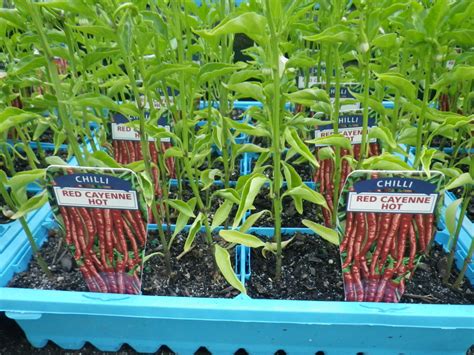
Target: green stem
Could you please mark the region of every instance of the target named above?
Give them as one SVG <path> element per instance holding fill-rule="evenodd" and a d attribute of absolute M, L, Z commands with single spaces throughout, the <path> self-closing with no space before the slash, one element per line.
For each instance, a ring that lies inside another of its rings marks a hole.
<path fill-rule="evenodd" d="M 468 267 L 471 262 L 474 251 L 474 239 L 472 239 L 471 242 L 469 250 L 464 260 L 462 268 L 457 277 L 453 285 L 454 288 L 459 288 L 461 284 L 466 272 Z"/>
<path fill-rule="evenodd" d="M 363 161 L 366 157 L 367 153 L 368 139 L 368 127 L 369 105 L 370 77 L 370 66 L 369 68 L 370 60 L 370 48 L 368 48 L 364 56 L 365 60 L 364 71 L 364 85 L 363 108 L 363 117 L 362 138 L 360 152 L 360 158 L 357 165 L 357 169 L 360 169 Z"/>
<path fill-rule="evenodd" d="M 339 56 L 338 47 L 337 45 L 334 52 L 335 72 L 335 94 L 334 109 L 333 111 L 334 115 L 332 119 L 333 120 L 334 134 L 338 134 L 339 123 L 340 101 L 340 89 L 341 85 L 340 80 L 340 61 Z M 341 160 L 340 147 L 336 146 L 335 149 L 335 164 L 334 179 L 335 177 L 334 190 L 333 202 L 334 210 L 332 216 L 332 220 L 333 226 L 336 226 L 337 218 L 337 209 L 339 197 L 339 188 L 341 177 Z"/>
<path fill-rule="evenodd" d="M 28 140 L 20 127 L 16 127 L 16 130 L 23 144 L 23 148 L 25 152 L 28 159 L 29 164 L 32 169 L 37 169 L 37 165 L 36 162 L 37 160 L 35 155 L 29 144 L 30 141 Z"/>
<path fill-rule="evenodd" d="M 122 53 L 123 60 L 137 106 L 139 110 L 139 129 L 142 154 L 145 166 L 145 171 L 151 181 L 153 181 L 152 175 L 151 158 L 145 125 L 144 107 L 146 103 L 145 97 L 142 104 L 133 68 L 130 62 L 129 53 L 126 52 L 125 47 L 121 41 L 119 41 L 119 46 Z M 151 195 L 151 210 L 156 223 L 161 244 L 163 244 L 165 264 L 168 276 L 171 272 L 170 253 L 166 237 L 163 230 L 161 222 L 162 220 L 161 216 L 157 208 L 154 194 Z M 140 66 L 140 57 L 135 49 L 137 48 L 134 45 L 134 53 L 138 66 Z M 150 102 L 150 107 L 154 103 Z"/>
<path fill-rule="evenodd" d="M 430 45 L 427 53 L 425 65 L 424 67 L 425 71 L 425 81 L 422 106 L 419 118 L 417 122 L 416 144 L 416 148 L 414 166 L 415 169 L 418 169 L 420 164 L 422 146 L 423 142 L 423 131 L 426 112 L 428 108 L 429 100 L 429 88 L 431 84 L 431 56 L 432 50 Z"/>
<path fill-rule="evenodd" d="M 78 161 L 79 165 L 85 165 L 85 161 L 74 132 L 74 127 L 70 120 L 71 116 L 68 111 L 68 107 L 64 103 L 67 101 L 62 88 L 56 65 L 54 63 L 54 59 L 46 34 L 45 27 L 42 22 L 38 8 L 36 4 L 31 1 L 29 3 L 28 9 L 32 17 L 35 28 L 40 40 L 43 51 L 47 64 L 47 72 L 48 74 L 58 101 L 58 107 L 59 115 L 64 126 L 69 143 Z"/>
<path fill-rule="evenodd" d="M 457 223 L 455 233 L 452 240 L 446 271 L 446 272 L 443 278 L 443 283 L 447 284 L 452 271 L 456 249 L 460 232 L 461 231 L 463 219 L 466 214 L 467 208 L 469 204 L 470 200 L 468 197 L 470 195 L 471 187 L 467 186 L 464 191 L 463 196 L 463 202 L 461 207 L 461 211 Z"/>
<path fill-rule="evenodd" d="M 29 226 L 24 216 L 19 218 L 20 223 L 26 235 L 30 245 L 33 253 L 40 267 L 47 276 L 48 278 L 52 278 L 52 274 L 47 265 L 47 264 L 39 253 L 39 249 L 29 227 Z M 16 210 L 15 204 L 13 200 L 8 193 L 6 187 L 2 184 L 0 184 L 0 194 L 3 198 L 8 207 L 13 211 Z"/>
<path fill-rule="evenodd" d="M 273 174 L 273 192 L 275 196 L 273 200 L 274 220 L 275 224 L 274 229 L 274 238 L 277 246 L 276 255 L 276 260 L 275 279 L 279 280 L 281 276 L 282 259 L 281 220 L 282 205 L 281 196 L 281 178 L 280 133 L 281 124 L 280 109 L 280 87 L 279 64 L 279 41 L 271 11 L 270 1 L 266 0 L 266 12 L 270 30 L 271 44 L 270 49 L 273 83 L 273 94 L 271 119 L 272 129 Z"/>

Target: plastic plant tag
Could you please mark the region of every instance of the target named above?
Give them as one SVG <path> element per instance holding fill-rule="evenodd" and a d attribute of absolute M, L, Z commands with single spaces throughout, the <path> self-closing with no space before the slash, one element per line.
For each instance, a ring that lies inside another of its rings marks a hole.
<path fill-rule="evenodd" d="M 341 260 L 345 294 L 345 300 L 350 301 L 383 302 L 399 302 L 404 292 L 406 283 L 412 276 L 418 263 L 424 254 L 430 247 L 436 228 L 436 216 L 439 199 L 438 191 L 444 178 L 443 174 L 433 171 L 428 175 L 422 171 L 368 171 L 356 170 L 349 175 L 340 198 L 338 209 Z"/>
<path fill-rule="evenodd" d="M 115 160 L 121 164 L 128 164 L 137 161 L 143 160 L 142 147 L 141 149 L 140 134 L 134 128 L 130 127 L 127 123 L 138 120 L 138 117 L 127 117 L 119 113 L 112 114 L 111 125 L 111 135 L 113 147 L 113 155 Z M 158 155 L 163 153 L 172 146 L 169 136 L 161 138 L 159 143 L 153 138 L 149 136 L 148 143 L 152 162 L 156 164 L 155 170 L 158 165 Z M 175 178 L 175 165 L 173 157 L 168 157 L 164 162 L 168 174 L 171 178 Z M 158 127 L 162 127 L 169 132 L 170 128 L 168 117 L 164 115 L 158 119 L 157 123 Z M 146 111 L 145 116 L 148 119 L 150 113 Z M 160 107 L 159 102 L 155 102 L 154 105 Z"/>
<path fill-rule="evenodd" d="M 349 111 L 341 112 L 338 119 L 339 123 L 338 128 L 339 132 L 351 141 L 351 144 L 360 144 L 362 140 L 363 115 L 362 110 L 353 110 Z M 315 132 L 315 138 L 321 138 L 333 135 L 334 133 L 334 128 L 332 123 L 330 124 L 317 126 Z M 369 112 L 368 126 L 369 130 L 376 125 L 376 113 L 372 111 Z M 377 139 L 373 138 L 368 142 L 375 143 Z M 325 146 L 323 145 L 315 145 L 318 146 Z"/>
<path fill-rule="evenodd" d="M 126 294 L 140 294 L 141 282 L 142 263 L 147 236 L 148 214 L 137 176 L 133 171 L 126 169 L 113 169 L 61 166 L 51 165 L 47 170 L 47 184 L 52 211 L 64 232 L 66 242 L 79 268 L 90 291 Z"/>

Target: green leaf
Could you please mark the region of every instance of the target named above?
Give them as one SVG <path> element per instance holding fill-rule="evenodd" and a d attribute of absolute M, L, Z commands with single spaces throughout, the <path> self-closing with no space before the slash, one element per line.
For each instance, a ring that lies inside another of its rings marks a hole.
<path fill-rule="evenodd" d="M 167 199 L 169 200 L 165 200 L 165 203 L 181 213 L 189 217 L 195 217 L 193 210 L 189 207 L 187 203 L 183 201 L 175 199 Z"/>
<path fill-rule="evenodd" d="M 245 222 L 243 223 L 239 229 L 240 232 L 244 233 L 253 226 L 256 221 L 264 214 L 267 213 L 271 214 L 272 213 L 268 210 L 262 210 L 262 211 L 252 214 L 246 218 Z"/>
<path fill-rule="evenodd" d="M 321 89 L 310 88 L 301 90 L 285 95 L 291 102 L 304 105 L 305 106 L 310 107 L 317 103 L 321 101 L 330 104 L 330 99 L 326 91 Z"/>
<path fill-rule="evenodd" d="M 307 160 L 315 167 L 319 167 L 319 164 L 314 156 L 308 147 L 299 136 L 297 130 L 288 126 L 285 132 L 285 136 L 286 140 L 295 151 L 297 152 Z"/>
<path fill-rule="evenodd" d="M 448 0 L 436 0 L 430 8 L 428 13 L 424 20 L 424 27 L 425 33 L 429 36 L 435 36 L 439 29 L 442 24 L 442 18 L 447 15 L 447 11 L 449 7 Z"/>
<path fill-rule="evenodd" d="M 73 105 L 83 107 L 91 107 L 100 109 L 105 108 L 116 111 L 119 110 L 119 105 L 110 98 L 104 95 L 92 93 L 85 94 L 79 95 L 73 98 L 70 102 Z"/>
<path fill-rule="evenodd" d="M 406 163 L 405 161 L 398 157 L 386 152 L 381 155 L 368 158 L 363 161 L 362 165 L 365 170 L 410 170 L 410 171 L 414 170 L 412 166 Z"/>
<path fill-rule="evenodd" d="M 379 126 L 370 128 L 369 133 L 369 138 L 374 138 L 379 139 L 388 145 L 393 149 L 396 149 L 398 146 L 396 141 L 391 131 L 388 127 L 377 127 Z"/>
<path fill-rule="evenodd" d="M 172 157 L 184 158 L 184 154 L 183 150 L 177 147 L 173 146 L 174 147 L 167 148 L 163 156 L 164 160 L 165 159 Z"/>
<path fill-rule="evenodd" d="M 16 219 L 20 218 L 24 216 L 29 212 L 37 209 L 43 206 L 48 200 L 48 195 L 46 191 L 44 191 L 41 193 L 36 195 L 31 198 L 24 204 L 22 204 L 15 214 L 10 218 L 12 219 Z"/>
<path fill-rule="evenodd" d="M 398 38 L 396 33 L 387 33 L 389 34 L 384 34 L 377 37 L 373 39 L 372 44 L 377 47 L 380 48 L 384 49 L 388 49 L 396 47 L 398 43 Z"/>
<path fill-rule="evenodd" d="M 45 158 L 47 164 L 50 165 L 68 165 L 68 163 L 66 162 L 61 158 L 57 156 L 49 156 Z"/>
<path fill-rule="evenodd" d="M 327 208 L 327 204 L 325 198 L 319 193 L 304 184 L 301 184 L 301 185 L 291 189 L 287 190 L 282 196 L 282 197 L 289 196 L 296 196 L 303 199 L 311 202 L 315 204 L 323 206 L 325 208 Z"/>
<path fill-rule="evenodd" d="M 334 25 L 334 26 L 327 28 L 322 32 L 315 35 L 302 37 L 308 41 L 315 41 L 325 43 L 339 43 L 343 42 L 347 43 L 352 44 L 356 42 L 357 38 L 355 34 L 351 29 L 346 26 L 342 25 Z"/>
<path fill-rule="evenodd" d="M 0 8 L 0 19 L 2 19 L 6 21 L 10 25 L 21 29 L 25 29 L 26 23 L 25 19 L 21 16 L 19 11 L 17 10 L 19 9 L 13 9 L 3 8 L 4 7 Z"/>
<path fill-rule="evenodd" d="M 224 63 L 206 63 L 200 68 L 199 73 L 199 83 L 202 84 L 206 82 L 209 82 L 223 76 L 233 73 L 233 72 L 246 67 L 245 63 L 230 64 Z"/>
<path fill-rule="evenodd" d="M 222 225 L 227 219 L 228 218 L 234 204 L 232 201 L 226 200 L 219 206 L 219 207 L 215 212 L 211 227 L 211 230 L 213 230 L 217 227 Z"/>
<path fill-rule="evenodd" d="M 352 148 L 350 140 L 345 137 L 341 134 L 333 134 L 333 135 L 325 137 L 318 138 L 311 140 L 307 140 L 306 143 L 320 145 L 338 146 L 338 147 L 350 150 L 352 150 Z"/>
<path fill-rule="evenodd" d="M 172 237 L 174 237 L 180 233 L 185 227 L 190 217 L 184 213 L 180 213 L 178 216 L 175 227 Z M 194 211 L 196 204 L 196 197 L 194 197 L 187 201 L 188 208 L 193 211 Z"/>
<path fill-rule="evenodd" d="M 456 215 L 459 207 L 463 200 L 464 199 L 460 198 L 452 202 L 446 209 L 445 213 L 446 221 L 446 225 L 450 234 L 450 243 L 452 242 L 451 241 L 454 236 L 457 224 L 456 219 Z M 461 220 L 460 223 L 462 223 Z"/>
<path fill-rule="evenodd" d="M 106 167 L 115 168 L 122 168 L 122 166 L 118 163 L 104 151 L 96 151 L 90 156 L 92 157 L 96 160 L 102 163 L 101 165 Z"/>
<path fill-rule="evenodd" d="M 324 239 L 331 243 L 335 245 L 339 245 L 340 243 L 338 235 L 338 233 L 334 230 L 321 225 L 306 219 L 303 219 L 302 222 L 305 226 L 309 228 Z"/>
<path fill-rule="evenodd" d="M 42 118 L 42 116 L 31 112 L 25 111 L 15 107 L 8 107 L 0 113 L 0 132 L 6 132 L 10 129 L 16 126 L 19 126 L 25 123 L 33 120 Z"/>
<path fill-rule="evenodd" d="M 427 147 L 424 147 L 421 154 L 421 161 L 423 169 L 429 178 L 431 177 L 431 164 L 433 157 L 437 151 L 437 150 L 432 148 L 428 149 L 425 148 Z"/>
<path fill-rule="evenodd" d="M 264 128 L 260 126 L 253 126 L 246 123 L 242 123 L 238 122 L 226 117 L 225 119 L 228 124 L 231 128 L 236 129 L 238 132 L 254 136 L 263 137 L 270 137 L 270 133 Z"/>
<path fill-rule="evenodd" d="M 199 213 L 197 217 L 194 221 L 190 228 L 184 247 L 184 253 L 188 252 L 191 248 L 197 233 L 200 229 L 202 225 L 203 214 Z"/>
<path fill-rule="evenodd" d="M 452 71 L 446 72 L 440 76 L 438 80 L 433 84 L 431 86 L 432 89 L 438 90 L 447 86 L 454 83 L 465 81 L 470 81 L 474 80 L 474 66 L 462 65 L 457 65 Z"/>
<path fill-rule="evenodd" d="M 244 286 L 236 276 L 234 271 L 230 260 L 230 256 L 227 250 L 223 248 L 216 244 L 214 247 L 214 254 L 217 266 L 228 283 L 236 289 L 240 291 L 241 293 L 246 294 L 246 290 Z"/>
<path fill-rule="evenodd" d="M 225 86 L 230 90 L 236 92 L 237 96 L 236 98 L 245 98 L 250 97 L 260 102 L 264 102 L 265 98 L 263 91 L 262 85 L 259 83 L 245 82 L 241 82 L 243 83 L 232 84 Z"/>
<path fill-rule="evenodd" d="M 10 185 L 13 191 L 18 190 L 25 187 L 29 184 L 34 182 L 45 177 L 45 169 L 34 169 L 36 170 L 25 171 L 18 173 L 9 180 L 9 187 Z"/>
<path fill-rule="evenodd" d="M 261 147 L 261 146 L 250 143 L 244 143 L 246 144 L 239 145 L 239 146 L 236 153 L 237 156 L 244 153 L 262 153 L 269 152 L 270 149 L 268 148 Z"/>
<path fill-rule="evenodd" d="M 261 45 L 265 44 L 268 40 L 266 33 L 266 27 L 267 21 L 265 17 L 254 12 L 246 12 L 241 15 L 229 20 L 225 20 L 220 24 L 211 30 L 194 31 L 202 37 L 210 39 L 216 39 L 222 35 L 239 33 L 243 33 L 253 40 Z"/>
<path fill-rule="evenodd" d="M 241 196 L 241 200 L 239 203 L 239 207 L 233 224 L 233 228 L 235 228 L 239 225 L 247 210 L 249 210 L 253 205 L 254 200 L 261 188 L 268 180 L 264 175 L 260 174 L 254 174 L 245 184 Z"/>
<path fill-rule="evenodd" d="M 201 181 L 203 184 L 202 189 L 203 191 L 211 187 L 214 183 L 215 179 L 217 176 L 222 177 L 222 172 L 218 169 L 206 169 L 200 173 L 200 177 Z"/>
<path fill-rule="evenodd" d="M 417 90 L 415 86 L 408 80 L 401 75 L 396 73 L 387 73 L 379 74 L 375 73 L 378 78 L 391 86 L 395 88 L 405 95 L 405 96 L 413 102 L 416 98 Z"/>
<path fill-rule="evenodd" d="M 469 173 L 463 173 L 456 178 L 450 181 L 448 185 L 446 187 L 445 185 L 445 190 L 449 190 L 454 189 L 460 187 L 464 187 L 468 185 L 472 185 L 474 183 L 473 179 Z"/>
<path fill-rule="evenodd" d="M 245 233 L 235 230 L 222 230 L 218 233 L 223 239 L 230 243 L 240 244 L 248 247 L 255 248 L 264 247 L 265 243 L 255 236 L 250 234 Z"/>

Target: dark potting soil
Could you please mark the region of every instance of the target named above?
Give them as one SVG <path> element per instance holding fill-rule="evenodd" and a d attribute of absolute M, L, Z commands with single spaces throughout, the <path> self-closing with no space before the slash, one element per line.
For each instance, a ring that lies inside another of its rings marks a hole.
<path fill-rule="evenodd" d="M 197 297 L 218 297 L 231 298 L 237 296 L 238 292 L 229 285 L 214 266 L 214 257 L 202 234 L 197 234 L 194 243 L 194 247 L 177 261 L 177 256 L 183 252 L 184 245 L 186 240 L 187 234 L 178 234 L 171 248 L 171 268 L 172 272 L 170 277 L 167 276 L 163 258 L 156 256 L 149 259 L 144 268 L 142 291 L 146 295 L 176 296 Z M 147 255 L 162 250 L 158 245 L 158 236 L 152 233 L 147 243 Z M 233 250 L 230 250 L 231 261 L 234 260 Z"/>
<path fill-rule="evenodd" d="M 253 298 L 285 299 L 302 300 L 325 300 L 340 301 L 344 300 L 344 293 L 340 263 L 340 257 L 338 247 L 329 243 L 317 236 L 297 233 L 294 239 L 283 251 L 282 272 L 280 282 L 274 282 L 275 268 L 275 256 L 268 252 L 266 260 L 259 250 L 252 250 L 251 259 L 251 266 L 252 274 L 247 289 L 249 296 Z M 283 236 L 286 241 L 289 237 Z"/>
<path fill-rule="evenodd" d="M 142 289 L 144 294 L 151 295 L 163 295 L 199 297 L 234 297 L 239 293 L 228 285 L 224 279 L 214 267 L 214 259 L 201 234 L 197 234 L 192 250 L 186 254 L 179 261 L 175 258 L 182 253 L 187 234 L 178 234 L 171 249 L 172 261 L 172 275 L 168 278 L 165 271 L 163 259 L 159 256 L 155 256 L 149 259 L 144 268 Z M 83 291 L 88 290 L 81 273 L 75 262 L 72 255 L 66 247 L 59 231 L 50 229 L 48 239 L 41 249 L 41 254 L 51 270 L 53 276 L 50 280 L 41 269 L 35 259 L 30 262 L 29 267 L 26 271 L 16 274 L 9 283 L 8 287 L 21 288 L 30 288 L 48 290 Z M 157 251 L 161 251 L 156 233 L 149 235 L 146 251 L 147 255 Z M 234 260 L 233 252 L 231 251 L 231 260 Z"/>
<path fill-rule="evenodd" d="M 29 164 L 29 162 L 26 158 L 26 155 L 24 155 L 25 159 L 21 159 L 17 157 L 15 158 L 14 163 L 14 167 L 16 172 L 18 172 L 27 171 L 32 169 Z M 54 155 L 58 156 L 62 159 L 67 162 L 68 154 L 68 152 L 63 150 L 59 151 L 56 155 L 52 150 L 44 150 L 45 156 L 46 157 L 52 156 Z M 3 163 L 4 162 L 0 162 L 0 169 L 1 169 L 6 172 L 8 176 L 11 176 L 10 173 L 7 168 Z M 47 168 L 48 164 L 39 163 L 38 165 L 37 163 L 37 168 Z"/>
<path fill-rule="evenodd" d="M 425 257 L 416 269 L 412 279 L 408 283 L 404 295 L 400 302 L 407 303 L 453 304 L 474 304 L 474 288 L 470 284 L 466 277 L 459 291 L 446 286 L 442 282 L 442 278 L 446 271 L 447 265 L 447 255 L 440 245 L 435 244 L 430 253 L 429 257 Z M 454 270 L 449 281 L 451 285 L 454 282 L 458 274 L 457 270 Z"/>
<path fill-rule="evenodd" d="M 243 119 L 242 114 L 243 114 L 245 110 L 241 109 L 239 109 L 233 108 L 230 113 L 231 119 L 234 120 L 239 120 Z"/>
<path fill-rule="evenodd" d="M 213 197 L 212 202 L 209 207 L 208 218 L 211 224 L 213 219 L 216 211 L 221 206 L 225 199 L 218 197 Z M 183 184 L 182 196 L 182 200 L 186 202 L 187 201 L 194 197 L 194 193 L 192 191 L 191 186 L 187 184 Z M 178 186 L 171 186 L 169 193 L 169 199 L 178 199 Z M 179 214 L 178 212 L 171 209 L 170 212 L 170 223 L 175 224 Z M 234 204 L 229 214 L 229 221 L 231 221 L 235 215 L 238 209 L 238 206 Z M 209 199 L 214 192 L 224 187 L 213 185 L 208 190 Z M 201 197 L 204 202 L 206 201 L 206 191 L 200 191 Z"/>
<path fill-rule="evenodd" d="M 13 277 L 8 286 L 16 288 L 30 288 L 48 290 L 86 291 L 87 288 L 80 271 L 75 262 L 73 257 L 67 248 L 61 236 L 61 232 L 57 230 L 50 230 L 48 239 L 42 247 L 40 253 L 54 276 L 50 279 L 42 271 L 35 258 L 32 259 L 27 270 L 23 272 L 18 273 Z"/>
<path fill-rule="evenodd" d="M 275 273 L 275 258 L 273 254 L 268 253 L 267 259 L 263 258 L 260 252 L 256 250 L 252 250 L 251 263 L 252 276 L 247 286 L 249 296 L 255 298 L 314 300 L 326 300 L 339 301 L 344 299 L 344 293 L 342 277 L 340 266 L 340 255 L 337 247 L 314 235 L 297 234 L 294 240 L 283 250 L 282 280 L 278 283 L 273 280 Z M 400 302 L 405 303 L 448 304 L 474 304 L 474 290 L 466 279 L 459 292 L 444 285 L 441 280 L 442 268 L 446 261 L 446 255 L 441 247 L 436 244 L 428 256 L 418 267 L 412 279 L 408 281 L 406 291 Z"/>
<path fill-rule="evenodd" d="M 293 199 L 290 197 L 285 197 L 283 200 L 281 219 L 281 223 L 282 227 L 305 228 L 302 222 L 303 219 L 308 219 L 316 223 L 323 223 L 321 207 L 312 203 L 307 201 L 303 201 L 303 214 L 300 215 L 296 210 Z M 261 211 L 265 209 L 272 211 L 272 198 L 269 196 L 270 192 L 269 188 L 264 187 L 254 200 L 254 205 L 257 211 Z M 263 214 L 254 225 L 254 227 L 274 227 L 274 218 L 268 214 Z"/>
<path fill-rule="evenodd" d="M 291 165 L 296 171 L 301 178 L 303 182 L 312 182 L 314 175 L 314 171 L 310 163 L 306 162 L 300 163 L 298 164 L 294 163 L 295 159 L 291 159 L 288 161 Z M 270 167 L 266 168 L 263 173 L 271 179 L 273 175 L 272 170 L 273 158 L 269 158 L 263 165 L 270 165 Z M 253 172 L 255 166 L 256 160 L 252 160 L 252 164 L 251 168 Z"/>

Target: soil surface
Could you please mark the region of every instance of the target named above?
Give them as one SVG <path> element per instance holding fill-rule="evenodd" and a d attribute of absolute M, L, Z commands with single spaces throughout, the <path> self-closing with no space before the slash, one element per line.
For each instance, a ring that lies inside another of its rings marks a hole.
<path fill-rule="evenodd" d="M 302 219 L 308 219 L 316 223 L 323 223 L 321 207 L 308 201 L 303 201 L 303 214 L 300 215 L 295 208 L 293 199 L 290 197 L 285 197 L 283 200 L 281 219 L 281 223 L 282 227 L 293 227 L 306 228 L 302 223 Z M 260 211 L 266 209 L 272 211 L 272 198 L 269 196 L 270 192 L 269 188 L 263 187 L 260 193 L 256 197 L 254 201 L 254 206 L 256 207 L 256 211 Z M 265 214 L 260 217 L 254 225 L 254 227 L 274 227 L 274 218 L 268 214 Z"/>
<path fill-rule="evenodd" d="M 275 256 L 268 252 L 266 260 L 259 250 L 252 250 L 251 257 L 251 269 L 252 275 L 247 286 L 249 296 L 253 298 L 287 299 L 302 300 L 323 300 L 344 301 L 344 292 L 338 247 L 329 243 L 317 236 L 297 233 L 295 238 L 283 251 L 281 282 L 274 282 L 275 268 Z M 288 239 L 287 235 L 282 239 Z"/>
<path fill-rule="evenodd" d="M 214 258 L 204 239 L 203 235 L 197 234 L 194 243 L 194 247 L 178 261 L 177 257 L 183 252 L 187 234 L 177 234 L 171 250 L 171 263 L 172 273 L 170 279 L 166 275 L 163 258 L 159 256 L 151 257 L 144 266 L 142 288 L 143 294 L 198 297 L 232 297 L 239 295 L 237 291 L 230 287 L 214 266 Z M 50 230 L 48 239 L 40 250 L 54 277 L 48 280 L 34 258 L 30 263 L 28 270 L 17 274 L 13 277 L 8 286 L 16 288 L 31 288 L 49 290 L 87 291 L 87 287 L 72 255 L 66 247 L 59 231 L 55 230 Z M 146 254 L 163 251 L 158 241 L 157 233 L 150 233 L 146 248 Z M 234 259 L 233 250 L 229 250 L 232 263 Z"/>
<path fill-rule="evenodd" d="M 14 161 L 14 167 L 16 172 L 28 171 L 32 169 L 30 166 L 25 154 L 23 153 L 24 159 L 19 159 L 21 158 L 16 157 Z M 51 150 L 44 150 L 45 157 L 53 156 L 54 155 L 58 156 L 62 159 L 67 162 L 68 154 L 67 150 L 61 150 L 56 154 Z M 0 169 L 6 172 L 9 177 L 12 176 L 8 170 L 3 161 L 0 161 Z M 37 168 L 44 168 L 48 167 L 48 164 L 40 162 L 37 166 Z M 34 150 L 37 156 L 38 158 L 38 153 Z"/>
<path fill-rule="evenodd" d="M 251 265 L 252 274 L 251 279 L 247 286 L 249 297 L 256 298 L 289 299 L 306 300 L 344 300 L 344 291 L 340 263 L 340 255 L 337 247 L 316 236 L 297 234 L 295 238 L 283 251 L 282 277 L 279 284 L 273 280 L 275 272 L 275 255 L 268 253 L 266 260 L 259 251 L 253 249 Z M 443 285 L 441 278 L 443 267 L 446 263 L 446 255 L 439 245 L 435 245 L 430 254 L 429 258 L 425 258 L 424 262 L 419 264 L 413 278 L 407 282 L 407 287 L 405 293 L 400 302 L 405 303 L 448 304 L 474 304 L 474 289 L 466 279 L 459 292 Z"/>
<path fill-rule="evenodd" d="M 183 251 L 187 234 L 178 234 L 171 248 L 171 268 L 172 272 L 171 277 L 167 277 L 163 258 L 157 256 L 150 259 L 145 265 L 142 290 L 145 295 L 179 296 L 196 297 L 218 297 L 231 298 L 237 296 L 238 292 L 231 287 L 214 267 L 214 258 L 209 247 L 208 247 L 202 234 L 198 234 L 195 239 L 193 248 L 179 260 L 176 259 Z M 158 245 L 158 236 L 152 233 L 147 243 L 147 255 L 162 250 Z M 235 260 L 233 250 L 229 250 L 231 261 Z"/>

